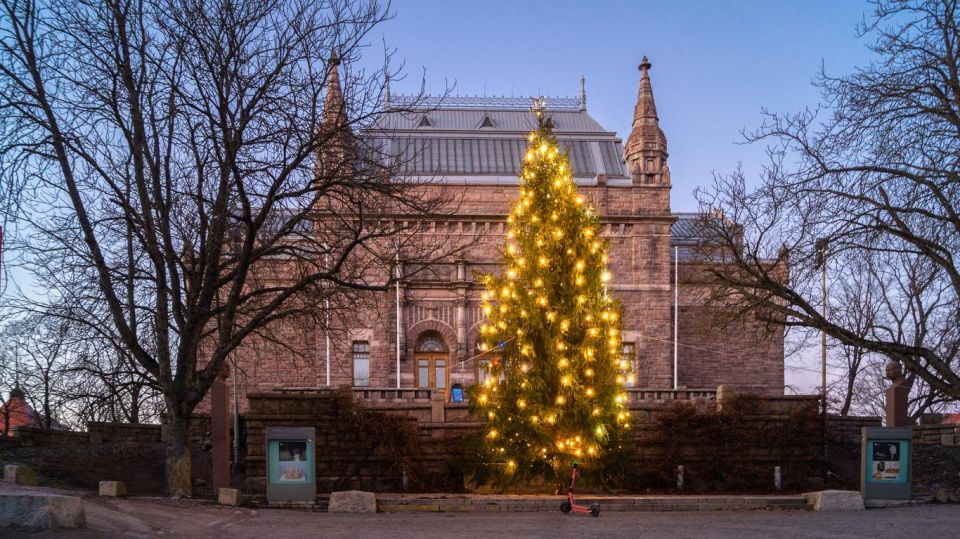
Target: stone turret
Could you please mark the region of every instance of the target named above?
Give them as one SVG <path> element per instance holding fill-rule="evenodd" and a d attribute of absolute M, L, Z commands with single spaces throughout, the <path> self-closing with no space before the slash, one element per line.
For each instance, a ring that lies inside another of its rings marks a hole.
<path fill-rule="evenodd" d="M 352 164 L 356 154 L 356 140 L 349 123 L 347 109 L 340 79 L 338 68 L 340 61 L 336 53 L 332 53 L 328 63 L 327 92 L 324 100 L 321 123 L 319 128 L 320 140 L 320 146 L 317 163 L 317 177 L 352 171 Z"/>
<path fill-rule="evenodd" d="M 641 77 L 631 132 L 626 142 L 625 155 L 628 168 L 634 185 L 670 185 L 670 174 L 667 162 L 668 155 L 666 138 L 660 127 L 649 72 L 652 66 L 645 55 L 640 65 Z"/>

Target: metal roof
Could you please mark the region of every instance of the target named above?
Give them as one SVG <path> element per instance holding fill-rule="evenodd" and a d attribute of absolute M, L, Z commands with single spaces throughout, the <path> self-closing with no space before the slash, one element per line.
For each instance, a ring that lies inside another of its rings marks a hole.
<path fill-rule="evenodd" d="M 385 153 L 395 159 L 401 174 L 414 175 L 431 175 L 514 176 L 518 174 L 527 145 L 526 138 L 512 137 L 483 138 L 477 135 L 470 137 L 463 136 L 425 137 L 405 133 L 393 138 L 383 139 Z M 584 140 L 569 138 L 558 140 L 562 150 L 568 151 L 574 176 L 583 177 L 593 177 L 602 173 L 611 178 L 626 178 L 625 169 L 619 157 L 622 153 L 622 147 L 618 140 Z"/>
<path fill-rule="evenodd" d="M 671 226 L 670 249 L 671 260 L 675 259 L 675 254 L 679 256 L 679 262 L 689 262 L 702 261 L 705 253 L 701 249 L 705 244 L 706 239 L 711 232 L 705 226 L 704 220 L 710 218 L 710 214 L 698 213 L 672 213 L 676 219 Z M 675 253 L 674 247 L 678 248 Z"/>
<path fill-rule="evenodd" d="M 532 106 L 535 99 L 540 99 L 551 110 L 585 110 L 585 94 L 581 94 L 581 98 L 567 97 L 542 97 L 538 98 L 530 97 L 498 96 L 450 96 L 403 95 L 386 93 L 385 98 L 388 107 L 401 108 L 435 109 L 440 108 L 450 109 L 455 108 L 488 108 L 492 107 L 525 110 L 529 110 Z"/>
<path fill-rule="evenodd" d="M 385 131 L 414 130 L 423 132 L 438 131 L 475 131 L 481 129 L 491 133 L 528 133 L 537 127 L 536 118 L 531 111 L 520 109 L 503 109 L 491 108 L 459 108 L 424 110 L 394 110 L 386 112 L 377 119 L 372 129 Z M 573 110 L 548 110 L 546 114 L 554 122 L 554 132 L 560 135 L 566 133 L 592 133 L 611 136 L 616 136 L 604 128 L 585 111 Z M 489 119 L 493 127 L 480 127 L 485 117 Z M 421 126 L 424 117 L 428 119 L 430 126 Z"/>
<path fill-rule="evenodd" d="M 695 241 L 702 237 L 701 224 L 700 224 L 703 214 L 699 213 L 675 213 L 672 215 L 678 219 L 672 224 L 671 231 L 671 237 L 679 241 Z"/>
<path fill-rule="evenodd" d="M 474 181 L 499 181 L 518 174 L 527 144 L 526 135 L 537 127 L 536 116 L 529 109 L 529 100 L 522 98 L 447 97 L 404 101 L 403 96 L 392 96 L 390 103 L 393 109 L 381 114 L 365 132 L 366 138 L 379 140 L 381 150 L 398 164 L 401 174 L 411 175 L 450 176 L 472 177 Z M 591 117 L 577 100 L 569 98 L 549 98 L 546 114 L 552 122 L 561 148 L 568 151 L 575 177 L 593 179 L 603 173 L 609 178 L 626 180 L 627 172 L 623 159 L 622 141 Z"/>

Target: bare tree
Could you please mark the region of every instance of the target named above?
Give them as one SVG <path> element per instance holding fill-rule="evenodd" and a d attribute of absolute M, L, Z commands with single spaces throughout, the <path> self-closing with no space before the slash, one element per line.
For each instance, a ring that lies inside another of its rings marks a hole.
<path fill-rule="evenodd" d="M 841 344 L 899 361 L 936 395 L 960 398 L 960 377 L 958 373 L 960 269 L 955 258 L 960 251 L 960 37 L 957 1 L 875 1 L 875 17 L 860 29 L 862 36 L 874 36 L 875 62 L 844 77 L 821 74 L 816 82 L 823 92 L 824 109 L 789 115 L 766 113 L 766 123 L 747 140 L 767 143 L 771 159 L 759 187 L 750 190 L 741 172 L 717 178 L 713 187 L 697 194 L 702 205 L 725 216 L 703 221 L 715 243 L 710 254 L 727 262 L 712 267 L 727 299 L 733 298 L 742 309 L 762 307 L 772 322 L 821 330 Z M 864 262 L 873 262 L 874 279 L 870 284 L 869 327 L 857 327 L 855 318 L 823 313 L 818 246 L 824 246 L 831 291 L 849 285 L 851 273 L 871 271 Z M 789 279 L 771 269 L 789 264 Z"/>
<path fill-rule="evenodd" d="M 872 262 L 868 256 L 867 260 L 849 260 L 841 264 L 835 264 L 834 287 L 829 297 L 829 316 L 861 338 L 869 337 L 875 327 L 881 304 L 877 297 L 879 292 L 873 271 L 863 269 L 873 267 Z M 842 370 L 843 374 L 830 388 L 830 393 L 839 404 L 837 412 L 843 416 L 849 415 L 851 409 L 861 374 L 870 369 L 876 361 L 871 361 L 871 352 L 860 346 L 847 345 L 834 341 L 829 362 Z"/>
<path fill-rule="evenodd" d="M 8 376 L 13 375 L 13 386 L 22 390 L 26 399 L 38 414 L 36 426 L 48 429 L 59 424 L 54 418 L 60 415 L 63 403 L 62 386 L 64 382 L 61 367 L 67 359 L 66 354 L 69 338 L 69 326 L 64 320 L 40 315 L 34 315 L 8 322 L 0 333 L 0 340 L 4 346 L 0 352 L 3 356 L 2 362 L 13 367 Z"/>
<path fill-rule="evenodd" d="M 38 414 L 35 426 L 46 428 L 63 427 L 82 429 L 88 421 L 117 421 L 138 423 L 143 418 L 157 420 L 159 390 L 131 358 L 115 347 L 113 342 L 91 332 L 89 325 L 78 323 L 59 312 L 47 313 L 33 312 L 9 321 L 0 328 L 0 386 L 19 389 Z"/>
<path fill-rule="evenodd" d="M 438 186 L 394 179 L 397 161 L 381 154 L 382 145 L 355 136 L 378 116 L 384 73 L 357 68 L 367 34 L 389 15 L 376 0 L 272 0 L 257 2 L 174 0 L 0 0 L 5 21 L 0 26 L 0 110 L 9 128 L 0 149 L 33 186 L 30 211 L 22 215 L 32 232 L 20 238 L 37 277 L 72 306 L 94 297 L 105 309 L 106 319 L 90 324 L 113 336 L 162 391 L 169 434 L 166 461 L 168 494 L 191 495 L 190 460 L 187 442 L 190 417 L 230 355 L 242 343 L 270 325 L 298 317 L 317 317 L 324 300 L 354 291 L 387 290 L 399 256 L 424 263 L 455 253 L 457 248 L 417 241 L 423 219 L 450 211 L 449 198 Z"/>

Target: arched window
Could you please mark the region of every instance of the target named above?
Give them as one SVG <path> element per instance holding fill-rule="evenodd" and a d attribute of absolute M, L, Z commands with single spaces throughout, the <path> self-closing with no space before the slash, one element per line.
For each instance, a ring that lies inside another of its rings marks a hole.
<path fill-rule="evenodd" d="M 440 336 L 433 334 L 426 334 L 428 335 L 421 336 L 417 342 L 415 350 L 417 352 L 447 352 L 447 346 Z"/>

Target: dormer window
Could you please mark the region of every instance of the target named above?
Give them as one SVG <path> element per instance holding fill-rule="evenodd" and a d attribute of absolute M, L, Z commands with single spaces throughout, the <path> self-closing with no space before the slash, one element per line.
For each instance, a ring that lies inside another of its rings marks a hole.
<path fill-rule="evenodd" d="M 428 116 L 424 115 L 425 116 L 422 116 L 417 126 L 418 128 L 427 127 L 432 127 L 432 123 L 430 121 Z"/>
<path fill-rule="evenodd" d="M 494 126 L 493 122 L 492 121 L 489 117 L 485 115 L 480 123 L 479 127 L 480 129 L 485 128 L 493 128 Z"/>

